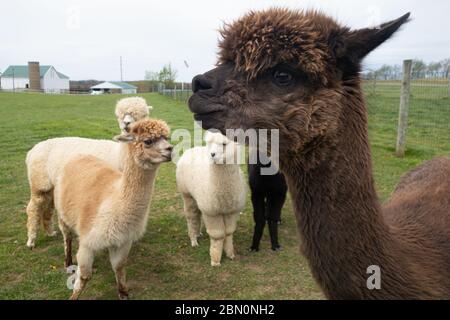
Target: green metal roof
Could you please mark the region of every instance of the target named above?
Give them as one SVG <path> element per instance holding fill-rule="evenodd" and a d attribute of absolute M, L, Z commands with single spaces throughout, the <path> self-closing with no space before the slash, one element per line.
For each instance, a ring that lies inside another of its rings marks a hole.
<path fill-rule="evenodd" d="M 17 78 L 28 78 L 28 65 L 11 65 L 6 69 L 2 75 L 2 77 L 13 77 L 13 76 Z M 40 77 L 43 77 L 48 70 L 53 66 L 49 65 L 43 65 L 41 66 L 40 67 Z M 70 79 L 67 76 L 59 72 L 55 70 L 59 77 L 65 79 Z"/>
<path fill-rule="evenodd" d="M 137 87 L 127 83 L 123 82 L 112 81 L 108 81 L 108 82 L 116 85 L 122 88 L 123 89 L 136 89 Z"/>

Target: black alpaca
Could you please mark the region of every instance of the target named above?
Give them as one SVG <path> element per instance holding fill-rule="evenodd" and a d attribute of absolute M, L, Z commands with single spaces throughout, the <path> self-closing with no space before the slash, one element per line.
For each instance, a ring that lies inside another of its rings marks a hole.
<path fill-rule="evenodd" d="M 259 246 L 266 222 L 268 223 L 272 250 L 276 251 L 281 248 L 278 241 L 278 225 L 281 220 L 281 211 L 286 198 L 287 188 L 284 176 L 279 172 L 274 175 L 261 175 L 261 168 L 270 167 L 270 163 L 265 165 L 259 161 L 255 164 L 248 164 L 249 183 L 251 191 L 251 198 L 253 206 L 253 213 L 255 224 L 253 239 L 250 251 L 259 251 Z"/>

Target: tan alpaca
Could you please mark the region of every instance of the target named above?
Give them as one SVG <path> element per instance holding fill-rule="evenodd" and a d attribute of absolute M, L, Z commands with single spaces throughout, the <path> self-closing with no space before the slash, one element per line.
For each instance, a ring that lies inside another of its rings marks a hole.
<path fill-rule="evenodd" d="M 52 224 L 53 204 L 53 189 L 56 182 L 56 178 L 60 176 L 60 172 L 66 163 L 79 154 L 92 155 L 106 161 L 115 168 L 122 170 L 121 165 L 123 161 L 124 148 L 121 144 L 108 140 L 89 139 L 76 137 L 65 137 L 45 140 L 38 143 L 27 153 L 26 162 L 28 178 L 31 194 L 29 203 L 27 207 L 27 227 L 28 235 L 27 246 L 31 249 L 35 247 L 35 243 L 40 222 L 42 222 L 45 230 L 49 236 L 55 235 Z M 144 98 L 136 97 L 131 97 L 119 100 L 116 105 L 115 113 L 119 126 L 123 132 L 127 132 L 131 124 L 136 121 L 147 118 L 152 107 L 148 106 Z"/>
<path fill-rule="evenodd" d="M 85 287 L 92 274 L 92 265 L 96 251 L 108 248 L 112 267 L 115 273 L 118 287 L 119 298 L 124 299 L 128 297 L 128 292 L 126 286 L 124 266 L 132 243 L 140 238 L 145 232 L 148 215 L 148 209 L 158 166 L 162 163 L 170 160 L 172 147 L 167 141 L 169 134 L 169 128 L 163 121 L 151 119 L 144 119 L 133 124 L 129 133 L 123 133 L 115 139 L 126 144 L 127 149 L 122 173 L 104 161 L 91 155 L 79 155 L 66 164 L 57 180 L 54 196 L 58 216 L 59 226 L 63 235 L 65 244 L 65 266 L 72 264 L 71 248 L 73 236 L 79 236 L 79 248 L 77 254 L 77 275 L 71 299 L 77 299 Z"/>

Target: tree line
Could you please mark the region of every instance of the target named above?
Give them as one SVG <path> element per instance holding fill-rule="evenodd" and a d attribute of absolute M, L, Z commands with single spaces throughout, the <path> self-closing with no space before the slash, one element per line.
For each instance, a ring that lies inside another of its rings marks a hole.
<path fill-rule="evenodd" d="M 418 59 L 414 59 L 412 63 L 412 78 L 416 79 L 419 78 L 425 78 L 430 77 L 434 78 L 438 77 L 445 78 L 450 78 L 450 57 L 449 59 L 445 59 L 438 62 L 433 62 L 427 63 L 422 60 Z M 393 65 L 384 64 L 379 68 L 375 70 L 370 70 L 364 73 L 363 77 L 368 80 L 397 80 L 401 79 L 402 75 L 402 66 L 397 64 Z"/>
<path fill-rule="evenodd" d="M 164 65 L 162 69 L 159 71 L 145 71 L 145 80 L 148 80 L 157 83 L 163 83 L 166 88 L 172 88 L 174 85 L 176 81 L 177 75 L 178 74 L 177 70 L 172 67 L 170 63 L 165 65 Z"/>

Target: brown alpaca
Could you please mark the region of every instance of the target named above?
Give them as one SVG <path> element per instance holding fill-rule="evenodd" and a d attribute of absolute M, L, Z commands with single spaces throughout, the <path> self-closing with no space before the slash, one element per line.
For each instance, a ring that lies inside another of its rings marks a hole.
<path fill-rule="evenodd" d="M 367 112 L 361 90 L 359 76 L 361 60 L 370 52 L 386 40 L 408 20 L 410 14 L 372 29 L 351 30 L 342 26 L 323 14 L 312 11 L 293 11 L 285 9 L 271 9 L 266 11 L 251 12 L 223 29 L 218 67 L 193 79 L 194 94 L 188 102 L 196 120 L 201 120 L 204 129 L 251 128 L 280 129 L 280 166 L 287 179 L 302 241 L 302 251 L 308 259 L 314 276 L 329 299 L 413 299 L 450 298 L 450 158 L 438 158 L 427 162 L 404 177 L 388 202 L 382 206 L 375 191 L 367 129 Z M 369 289 L 367 268 L 373 265 L 379 266 L 381 271 L 381 289 Z"/>

